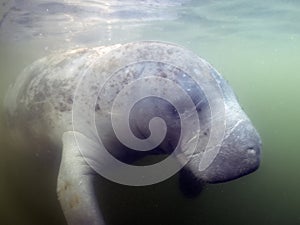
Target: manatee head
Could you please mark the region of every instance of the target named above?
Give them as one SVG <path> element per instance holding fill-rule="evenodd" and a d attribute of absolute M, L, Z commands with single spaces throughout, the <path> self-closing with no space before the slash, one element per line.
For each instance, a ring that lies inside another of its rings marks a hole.
<path fill-rule="evenodd" d="M 203 124 L 202 128 L 203 132 L 200 138 L 204 144 L 199 146 L 199 148 L 195 150 L 185 168 L 191 172 L 193 179 L 199 180 L 210 183 L 226 182 L 246 175 L 258 169 L 260 163 L 261 153 L 261 147 L 262 143 L 259 134 L 246 114 L 240 106 L 233 91 L 227 82 L 211 67 L 211 74 L 216 81 L 223 96 L 221 101 L 217 101 L 212 107 L 216 107 L 216 111 L 223 115 L 218 114 L 212 115 L 210 105 L 207 99 L 201 103 L 202 110 L 198 112 L 200 120 Z M 213 139 L 210 132 L 213 128 L 217 134 L 221 130 L 217 142 L 211 141 L 212 145 L 209 145 L 209 139 Z M 200 160 L 209 161 L 204 166 L 200 166 Z M 214 152 L 214 154 L 210 155 L 210 151 Z M 205 156 L 203 152 L 206 152 L 207 156 Z M 211 123 L 213 121 L 218 121 L 215 123 Z M 216 124 L 217 127 L 212 127 Z M 186 147 L 188 148 L 188 143 Z"/>
<path fill-rule="evenodd" d="M 143 139 L 147 138 L 152 134 L 161 130 L 160 124 L 152 125 L 152 131 L 149 127 L 150 121 L 155 117 L 163 119 L 167 127 L 166 136 L 160 145 L 152 152 L 170 154 L 178 145 L 180 148 L 180 152 L 177 156 L 179 161 L 186 161 L 184 174 L 184 179 L 194 179 L 199 182 L 212 183 L 224 182 L 238 178 L 248 174 L 254 171 L 258 168 L 260 163 L 261 141 L 258 133 L 249 118 L 240 106 L 234 93 L 227 82 L 210 66 L 210 75 L 215 79 L 204 87 L 195 83 L 192 85 L 185 80 L 184 76 L 177 76 L 176 80 L 186 92 L 188 90 L 194 106 L 190 109 L 184 98 L 177 97 L 176 102 L 177 108 L 165 99 L 154 97 L 152 96 L 137 102 L 131 110 L 130 121 L 132 130 L 135 136 Z M 192 131 L 195 120 L 199 120 L 199 129 Z M 197 118 L 190 115 L 192 110 L 196 110 Z M 140 91 L 146 91 L 143 86 Z M 174 96 L 180 96 L 175 91 Z"/>
<path fill-rule="evenodd" d="M 193 108 L 189 108 L 185 98 L 180 97 L 179 93 L 174 92 L 174 96 L 178 96 L 176 102 L 177 108 L 168 101 L 164 99 L 151 97 L 138 102 L 131 111 L 131 127 L 134 134 L 140 138 L 147 138 L 151 133 L 149 127 L 149 123 L 153 117 L 157 117 L 162 118 L 167 125 L 167 130 L 165 139 L 159 146 L 159 150 L 169 154 L 179 145 L 183 154 L 178 154 L 178 159 L 186 158 L 187 162 L 184 168 L 184 179 L 193 179 L 197 181 L 193 184 L 200 183 L 213 183 L 224 182 L 238 178 L 248 174 L 254 171 L 259 167 L 261 150 L 261 140 L 259 135 L 249 118 L 240 106 L 234 93 L 230 86 L 218 72 L 214 68 L 209 65 L 201 65 L 206 68 L 205 72 L 212 78 L 207 81 L 200 80 L 204 83 L 191 82 L 187 76 L 176 75 L 176 81 L 189 95 L 194 104 Z M 188 124 L 192 125 L 197 118 L 199 121 L 199 129 L 194 132 L 189 132 L 193 127 L 187 127 L 183 128 L 184 124 Z M 191 110 L 195 110 L 198 118 L 192 117 Z M 141 92 L 145 91 L 145 87 L 141 87 Z M 161 128 L 152 129 L 158 131 Z"/>

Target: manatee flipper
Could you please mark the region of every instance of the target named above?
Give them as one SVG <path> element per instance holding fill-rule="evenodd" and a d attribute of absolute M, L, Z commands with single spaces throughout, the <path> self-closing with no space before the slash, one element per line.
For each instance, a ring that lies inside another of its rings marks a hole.
<path fill-rule="evenodd" d="M 75 138 L 75 132 L 77 137 L 89 140 L 85 136 L 77 132 L 69 131 L 64 133 L 62 138 L 63 144 L 62 158 L 58 177 L 57 188 L 57 192 L 59 200 L 68 224 L 71 225 L 80 225 L 84 224 L 89 225 L 103 225 L 105 224 L 97 203 L 93 185 L 94 172 L 92 168 L 87 164 L 80 151 Z"/>

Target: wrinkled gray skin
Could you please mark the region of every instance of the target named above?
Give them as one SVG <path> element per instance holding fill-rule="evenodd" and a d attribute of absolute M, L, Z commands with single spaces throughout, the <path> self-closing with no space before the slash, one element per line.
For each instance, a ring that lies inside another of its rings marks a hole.
<path fill-rule="evenodd" d="M 106 81 L 108 74 L 98 72 L 102 69 L 113 70 L 130 60 L 136 61 L 140 59 L 159 62 L 164 61 L 178 66 L 186 71 L 192 71 L 196 63 L 202 68 L 201 73 L 210 73 L 218 83 L 224 97 L 220 104 L 214 107 L 225 107 L 225 120 L 226 126 L 224 139 L 221 145 L 219 153 L 210 165 L 203 171 L 198 171 L 200 158 L 199 153 L 204 151 L 211 129 L 210 125 L 212 119 L 218 119 L 211 117 L 208 102 L 201 90 L 191 89 L 191 96 L 197 104 L 197 110 L 201 126 L 200 141 L 203 145 L 198 147 L 185 167 L 186 175 L 200 182 L 214 183 L 227 181 L 241 177 L 254 171 L 258 168 L 260 160 L 261 141 L 257 132 L 239 105 L 233 92 L 226 82 L 208 63 L 189 52 L 177 46 L 169 44 L 156 42 L 139 42 L 123 45 L 113 46 L 104 48 L 80 49 L 54 55 L 41 59 L 25 69 L 8 92 L 5 103 L 9 123 L 13 136 L 21 141 L 33 144 L 38 143 L 54 146 L 57 150 L 53 155 L 62 154 L 62 158 L 58 178 L 57 189 L 58 197 L 69 225 L 90 224 L 105 224 L 97 204 L 93 188 L 92 181 L 96 173 L 83 158 L 74 139 L 74 133 L 87 143 L 97 144 L 94 133 L 89 127 L 89 119 L 81 118 L 79 129 L 73 130 L 72 123 L 72 107 L 74 103 L 74 92 L 83 74 L 96 75 L 99 83 L 90 84 L 89 93 L 98 96 L 99 86 Z M 136 136 L 141 138 L 149 135 L 148 125 L 150 119 L 156 116 L 161 117 L 165 120 L 168 127 L 167 136 L 163 142 L 152 154 L 169 154 L 177 143 L 180 130 L 180 123 L 178 123 L 178 114 L 174 113 L 174 109 L 168 103 L 155 99 L 148 99 L 139 103 L 132 111 L 131 124 L 131 129 Z M 112 135 L 103 141 L 113 148 L 111 152 L 119 159 L 128 162 L 135 161 L 148 153 L 132 153 L 124 154 L 123 148 Z M 124 81 L 115 79 L 115 88 L 110 88 L 111 92 L 118 91 L 126 85 Z M 102 105 L 95 104 L 96 117 L 103 118 Z M 102 161 L 90 154 L 90 160 Z M 183 88 L 186 84 L 184 80 L 178 80 Z M 112 56 L 104 55 L 110 51 L 115 52 Z M 188 141 L 182 145 L 188 150 Z M 91 62 L 96 62 L 90 69 Z M 104 57 L 113 57 L 113 60 L 108 59 Z M 191 182 L 187 184 L 193 185 L 195 183 Z M 142 86 L 140 91 L 144 91 Z M 35 154 L 34 150 L 31 154 Z"/>

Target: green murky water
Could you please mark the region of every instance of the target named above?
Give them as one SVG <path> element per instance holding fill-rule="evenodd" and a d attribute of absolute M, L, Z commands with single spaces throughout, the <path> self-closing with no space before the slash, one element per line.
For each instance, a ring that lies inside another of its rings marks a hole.
<path fill-rule="evenodd" d="M 229 82 L 235 91 L 241 104 L 259 131 L 263 141 L 263 159 L 260 169 L 253 174 L 228 183 L 207 186 L 197 199 L 184 199 L 177 187 L 177 176 L 158 185 L 141 188 L 126 187 L 103 181 L 101 203 L 107 223 L 123 225 L 129 224 L 192 225 L 220 225 L 231 224 L 255 225 L 266 224 L 279 225 L 284 224 L 291 225 L 300 224 L 299 204 L 300 200 L 300 165 L 298 161 L 300 157 L 299 137 L 300 113 L 299 89 L 300 79 L 300 1 L 284 0 L 253 1 L 235 0 L 195 1 L 168 7 L 167 11 L 156 6 L 146 7 L 140 10 L 153 10 L 152 14 L 135 14 L 128 19 L 128 14 L 112 19 L 110 14 L 103 20 L 97 20 L 94 14 L 90 18 L 86 16 L 95 12 L 86 10 L 84 17 L 76 17 L 81 11 L 64 8 L 62 4 L 49 3 L 38 7 L 36 2 L 32 7 L 21 1 L 6 2 L 0 5 L 2 20 L 0 30 L 0 102 L 2 102 L 8 86 L 26 65 L 41 57 L 59 49 L 66 49 L 79 46 L 89 46 L 147 39 L 161 40 L 178 43 L 191 49 L 212 64 Z M 0 165 L 0 224 L 19 224 L 23 225 L 46 224 L 65 224 L 55 193 L 55 176 L 47 170 L 47 165 L 33 165 L 32 161 L 36 161 L 36 156 L 28 156 L 27 151 L 20 146 L 13 147 L 6 130 L 2 106 L 1 108 L 0 141 L 1 150 Z M 100 1 L 106 3 L 109 11 L 109 1 Z"/>

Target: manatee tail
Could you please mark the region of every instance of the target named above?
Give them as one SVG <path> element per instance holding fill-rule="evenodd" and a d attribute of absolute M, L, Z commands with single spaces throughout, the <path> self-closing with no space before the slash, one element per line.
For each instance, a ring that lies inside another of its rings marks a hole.
<path fill-rule="evenodd" d="M 64 133 L 62 138 L 63 144 L 62 158 L 58 176 L 57 191 L 58 197 L 66 219 L 69 225 L 105 225 L 104 221 L 97 204 L 93 186 L 94 171 L 92 169 L 86 162 L 79 150 L 75 137 L 75 132 L 68 131 Z M 87 138 L 76 131 L 76 136 L 80 135 Z"/>

